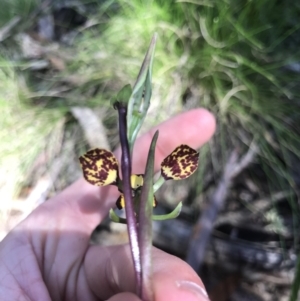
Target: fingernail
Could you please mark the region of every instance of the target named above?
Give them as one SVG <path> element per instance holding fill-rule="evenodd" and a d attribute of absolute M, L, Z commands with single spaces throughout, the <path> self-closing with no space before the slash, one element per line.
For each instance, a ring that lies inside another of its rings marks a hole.
<path fill-rule="evenodd" d="M 193 282 L 185 280 L 180 280 L 182 281 L 176 281 L 176 285 L 179 286 L 177 287 L 183 290 L 188 291 L 193 294 L 200 300 L 204 301 L 205 300 L 209 300 L 208 296 L 205 289 L 199 285 Z"/>

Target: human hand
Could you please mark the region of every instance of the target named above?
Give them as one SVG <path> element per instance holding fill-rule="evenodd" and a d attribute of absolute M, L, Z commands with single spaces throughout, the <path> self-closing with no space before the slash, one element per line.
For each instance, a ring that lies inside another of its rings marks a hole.
<path fill-rule="evenodd" d="M 98 300 L 123 301 L 129 300 L 136 301 L 141 300 L 133 294 L 135 286 L 134 282 L 135 278 L 130 251 L 128 245 L 111 246 L 107 247 L 89 244 L 91 233 L 107 214 L 117 198 L 118 192 L 115 187 L 109 186 L 99 188 L 91 185 L 84 180 L 80 179 L 55 197 L 41 205 L 14 229 L 10 232 L 0 244 L 0 300 L 41 301 L 71 300 L 90 301 Z M 159 128 L 160 134 L 157 145 L 155 159 L 155 170 L 159 169 L 160 163 L 174 148 L 181 144 L 187 144 L 194 148 L 198 148 L 210 139 L 215 129 L 215 121 L 212 115 L 204 109 L 197 109 L 179 115 L 162 124 L 137 140 L 133 157 L 133 173 L 143 173 L 149 146 L 155 130 Z M 202 282 L 194 271 L 183 261 L 175 257 L 153 248 L 153 284 L 155 300 L 181 301 L 208 300 Z M 115 153 L 120 157 L 120 150 Z"/>

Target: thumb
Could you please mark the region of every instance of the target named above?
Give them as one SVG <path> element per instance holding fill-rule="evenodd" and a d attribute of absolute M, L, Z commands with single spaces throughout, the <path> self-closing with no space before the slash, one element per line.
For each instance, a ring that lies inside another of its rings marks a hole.
<path fill-rule="evenodd" d="M 96 296 L 102 300 L 114 300 L 109 297 L 117 296 L 122 292 L 135 292 L 135 276 L 131 256 L 129 245 L 128 245 L 103 246 L 95 245 L 91 246 L 86 254 L 84 264 L 87 280 L 89 286 Z M 153 247 L 153 263 L 152 267 L 153 271 L 153 292 L 155 301 L 162 301 L 166 300 L 171 301 L 209 301 L 203 284 L 198 276 L 195 272 L 187 263 L 176 257 L 168 254 Z M 135 295 L 135 299 L 129 299 L 134 301 L 139 300 Z"/>

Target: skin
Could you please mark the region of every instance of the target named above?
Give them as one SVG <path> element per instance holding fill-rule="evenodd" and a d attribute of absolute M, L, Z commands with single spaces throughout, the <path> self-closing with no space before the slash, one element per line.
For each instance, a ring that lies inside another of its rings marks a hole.
<path fill-rule="evenodd" d="M 134 276 L 130 251 L 127 245 L 111 246 L 107 247 L 90 244 L 90 235 L 94 229 L 108 213 L 109 209 L 114 206 L 118 193 L 115 187 L 108 186 L 99 188 L 81 179 L 50 200 L 41 205 L 14 229 L 10 232 L 0 244 L 0 300 L 23 301 L 77 300 L 92 301 L 98 300 L 123 301 L 129 300 L 133 301 L 140 300 L 134 293 Z M 203 109 L 197 109 L 179 115 L 165 122 L 138 139 L 134 150 L 133 163 L 133 173 L 143 173 L 147 154 L 151 139 L 156 129 L 160 131 L 157 147 L 155 169 L 159 170 L 160 162 L 177 146 L 181 144 L 187 144 L 194 148 L 198 148 L 208 141 L 214 133 L 215 127 L 215 119 L 209 112 Z M 153 286 L 155 301 L 167 300 L 172 301 L 183 300 L 187 301 L 202 300 L 208 300 L 202 288 L 203 284 L 195 272 L 183 261 L 175 257 L 153 248 Z M 116 150 L 116 155 L 120 157 L 120 151 Z"/>

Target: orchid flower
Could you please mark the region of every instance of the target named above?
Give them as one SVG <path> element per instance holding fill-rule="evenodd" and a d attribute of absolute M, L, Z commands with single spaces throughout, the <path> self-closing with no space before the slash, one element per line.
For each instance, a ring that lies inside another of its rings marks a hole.
<path fill-rule="evenodd" d="M 104 149 L 95 148 L 82 155 L 79 159 L 82 169 L 84 178 L 92 185 L 99 186 L 116 185 L 120 191 L 120 195 L 116 201 L 116 205 L 119 210 L 123 209 L 125 206 L 125 201 L 123 193 L 123 185 L 122 180 L 119 175 L 119 166 L 118 161 L 112 152 Z M 153 188 L 155 192 L 166 180 L 179 180 L 186 179 L 195 172 L 198 166 L 198 152 L 187 145 L 182 144 L 178 147 L 161 162 L 161 176 L 158 181 L 154 184 Z M 144 183 L 144 174 L 132 174 L 130 180 L 134 204 L 135 212 L 137 215 L 139 208 L 139 200 L 141 189 Z M 181 203 L 170 213 L 165 215 L 153 215 L 152 220 L 164 220 L 177 217 L 180 212 L 182 206 Z M 123 223 L 127 220 L 116 215 L 112 209 L 110 212 L 110 216 L 114 221 Z M 153 201 L 153 207 L 156 207 L 157 202 L 154 196 Z"/>

